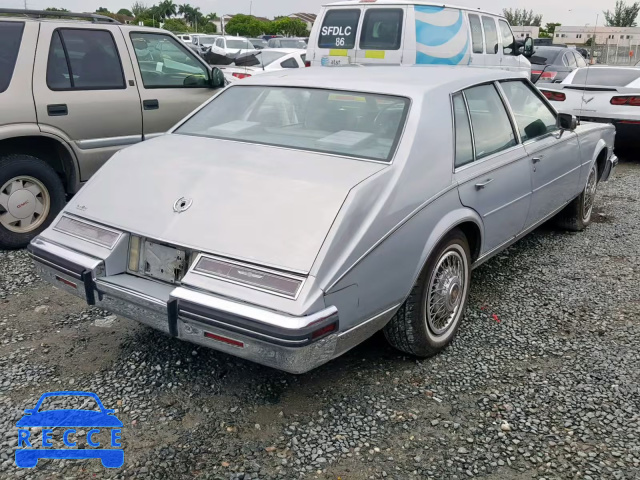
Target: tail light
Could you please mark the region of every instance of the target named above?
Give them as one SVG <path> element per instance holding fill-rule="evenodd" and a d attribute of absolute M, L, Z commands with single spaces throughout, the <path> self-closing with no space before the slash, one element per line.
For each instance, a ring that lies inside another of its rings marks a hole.
<path fill-rule="evenodd" d="M 311 61 L 307 60 L 303 63 L 305 63 L 305 67 L 311 67 Z"/>
<path fill-rule="evenodd" d="M 243 79 L 246 78 L 251 77 L 251 74 L 234 72 L 233 74 L 232 72 L 232 76 L 239 79 Z"/>
<path fill-rule="evenodd" d="M 555 92 L 543 90 L 541 90 L 541 91 L 546 98 L 551 101 L 564 101 L 566 100 L 566 96 L 564 93 L 560 92 Z"/>
<path fill-rule="evenodd" d="M 640 106 L 640 96 L 615 96 L 611 98 L 610 103 L 614 105 L 620 106 L 621 105 Z"/>

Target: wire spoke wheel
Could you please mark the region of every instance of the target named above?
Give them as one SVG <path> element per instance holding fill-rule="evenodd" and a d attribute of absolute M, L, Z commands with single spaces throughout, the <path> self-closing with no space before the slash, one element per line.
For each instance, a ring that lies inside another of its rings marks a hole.
<path fill-rule="evenodd" d="M 454 244 L 442 254 L 433 270 L 428 287 L 428 291 L 425 297 L 425 313 L 428 329 L 436 336 L 445 335 L 457 322 L 462 313 L 462 306 L 466 295 L 468 271 L 468 267 L 465 252 L 460 246 Z"/>
<path fill-rule="evenodd" d="M 30 176 L 19 176 L 10 179 L 0 187 L 0 225 L 13 233 L 28 233 L 40 227 L 47 218 L 51 204 L 49 192 L 42 182 Z"/>
<path fill-rule="evenodd" d="M 595 164 L 591 170 L 584 190 L 583 197 L 583 215 L 582 219 L 585 223 L 589 221 L 592 214 L 593 207 L 597 190 L 597 170 Z"/>

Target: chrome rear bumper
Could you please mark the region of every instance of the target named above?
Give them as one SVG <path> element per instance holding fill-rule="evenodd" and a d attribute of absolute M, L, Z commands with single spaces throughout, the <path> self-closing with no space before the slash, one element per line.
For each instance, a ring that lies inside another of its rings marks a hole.
<path fill-rule="evenodd" d="M 83 298 L 87 303 L 140 322 L 178 338 L 292 373 L 303 373 L 317 367 L 342 354 L 383 327 L 396 310 L 397 306 L 345 332 L 339 332 L 338 310 L 332 306 L 310 315 L 293 316 L 226 299 L 184 287 L 176 287 L 124 274 L 102 277 L 102 261 L 70 250 L 37 237 L 28 248 L 41 277 L 68 292 Z"/>
<path fill-rule="evenodd" d="M 604 182 L 608 180 L 613 172 L 614 172 L 619 162 L 618 158 L 615 154 L 611 154 L 605 165 L 604 169 L 601 176 L 600 181 Z"/>

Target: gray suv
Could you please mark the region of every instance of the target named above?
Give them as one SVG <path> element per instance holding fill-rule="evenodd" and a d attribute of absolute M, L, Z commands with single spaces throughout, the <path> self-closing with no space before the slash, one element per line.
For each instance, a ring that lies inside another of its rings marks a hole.
<path fill-rule="evenodd" d="M 68 196 L 72 195 L 119 149 L 162 134 L 224 86 L 224 77 L 218 69 L 210 67 L 179 39 L 163 30 L 121 24 L 108 17 L 90 14 L 0 9 L 0 78 L 0 248 L 16 248 L 24 246 L 47 226 L 62 208 Z"/>

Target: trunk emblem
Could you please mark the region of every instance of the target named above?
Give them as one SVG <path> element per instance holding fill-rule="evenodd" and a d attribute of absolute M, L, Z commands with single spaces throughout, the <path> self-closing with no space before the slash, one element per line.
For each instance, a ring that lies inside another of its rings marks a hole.
<path fill-rule="evenodd" d="M 583 97 L 582 101 L 586 104 L 590 103 L 595 97 L 592 97 L 588 98 L 588 99 Z"/>
<path fill-rule="evenodd" d="M 173 207 L 173 211 L 177 213 L 181 213 L 187 210 L 192 206 L 193 200 L 190 198 L 185 197 L 181 197 L 174 202 Z"/>

